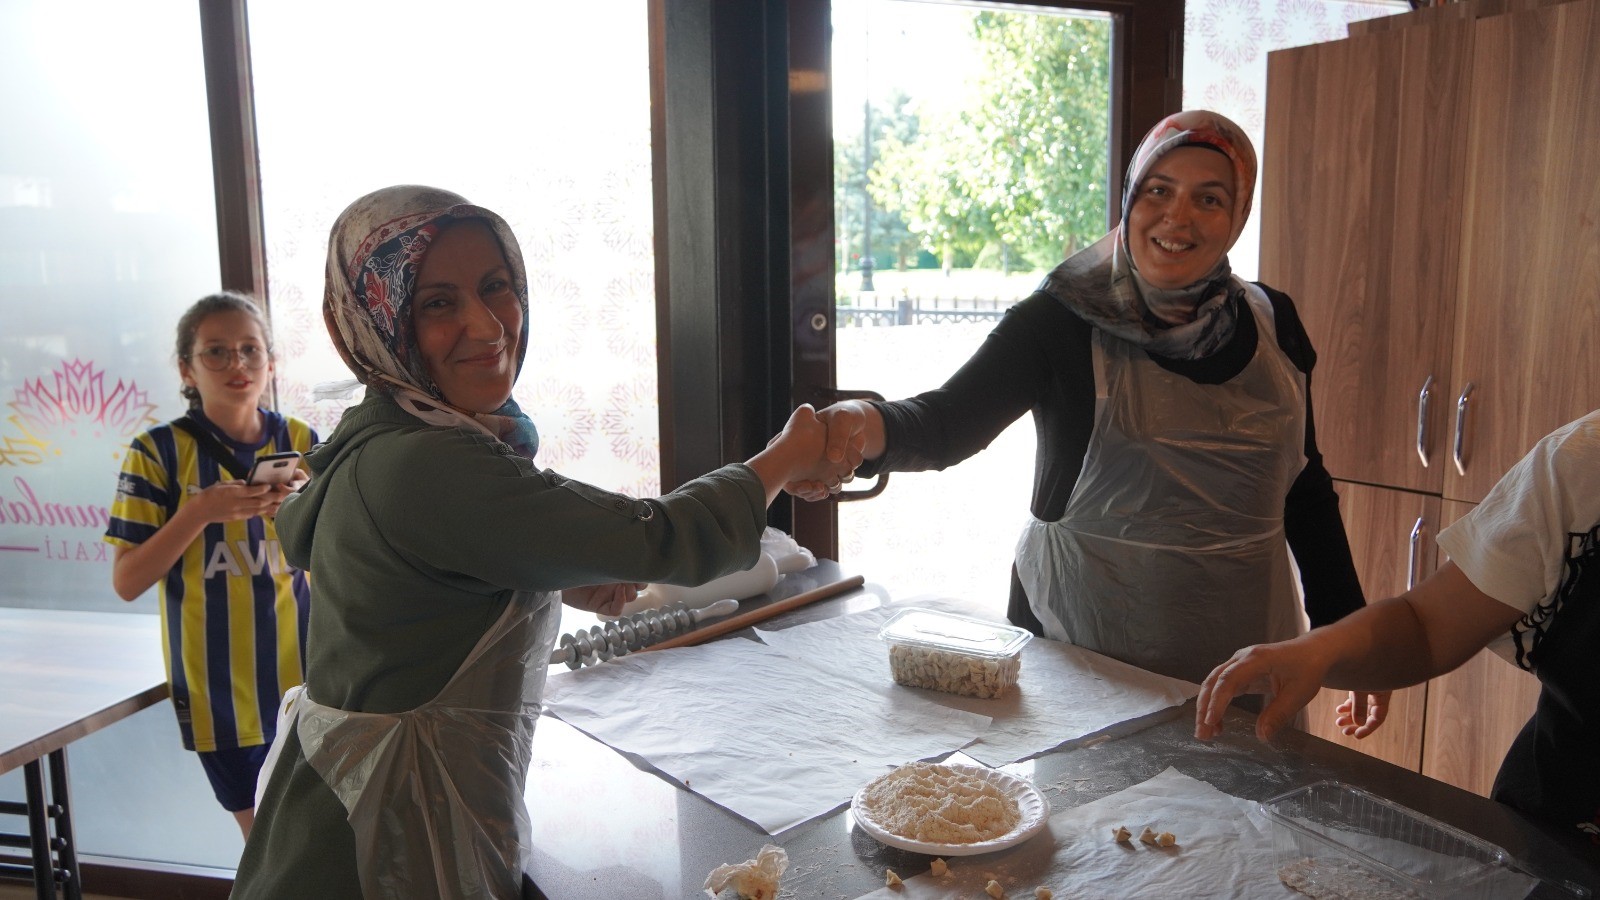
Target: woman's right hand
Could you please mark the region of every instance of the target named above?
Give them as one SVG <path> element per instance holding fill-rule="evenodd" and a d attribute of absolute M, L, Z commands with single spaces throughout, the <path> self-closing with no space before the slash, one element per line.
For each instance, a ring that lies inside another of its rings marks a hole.
<path fill-rule="evenodd" d="M 275 514 L 283 499 L 293 492 L 289 487 L 263 484 L 251 485 L 241 481 L 222 481 L 207 487 L 194 497 L 187 505 L 193 507 L 204 522 L 215 523 L 244 520 L 260 516 L 270 517 Z"/>
<path fill-rule="evenodd" d="M 855 469 L 865 458 L 869 458 L 868 449 L 876 435 L 876 452 L 869 455 L 874 458 L 882 452 L 882 421 L 871 407 L 859 401 L 841 401 L 825 408 L 817 414 L 817 418 L 826 428 L 825 458 L 849 467 L 835 478 L 793 480 L 784 485 L 785 491 L 804 500 L 815 502 L 839 493 L 843 486 L 853 480 Z"/>
<path fill-rule="evenodd" d="M 859 450 L 852 451 L 848 444 L 841 450 L 830 447 L 829 432 L 810 405 L 801 405 L 791 415 L 783 430 L 768 442 L 767 448 L 747 462 L 762 480 L 769 505 L 787 483 L 817 481 L 838 485 L 860 462 Z M 836 454 L 839 458 L 829 458 Z"/>

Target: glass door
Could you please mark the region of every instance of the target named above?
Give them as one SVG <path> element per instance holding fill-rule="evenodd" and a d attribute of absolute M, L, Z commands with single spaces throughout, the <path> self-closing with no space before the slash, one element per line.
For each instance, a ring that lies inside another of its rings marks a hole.
<path fill-rule="evenodd" d="M 873 390 L 892 400 L 937 388 L 974 351 L 1008 307 L 1027 296 L 1061 259 L 1105 233 L 1110 192 L 1113 17 L 1105 12 L 924 3 L 901 0 L 834 0 L 832 69 L 837 385 L 843 390 Z M 1035 451 L 1030 415 L 1005 430 L 986 450 L 942 472 L 898 473 L 878 500 L 838 504 L 838 556 L 901 594 L 931 592 L 966 598 L 1004 611 L 1013 546 L 1028 513 Z"/>

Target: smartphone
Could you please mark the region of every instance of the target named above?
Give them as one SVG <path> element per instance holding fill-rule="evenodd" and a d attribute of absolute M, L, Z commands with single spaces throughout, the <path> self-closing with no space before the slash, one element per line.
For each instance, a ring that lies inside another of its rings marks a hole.
<path fill-rule="evenodd" d="M 252 466 L 246 478 L 246 483 L 251 485 L 268 484 L 286 484 L 292 481 L 302 455 L 297 451 L 289 451 L 258 457 Z"/>

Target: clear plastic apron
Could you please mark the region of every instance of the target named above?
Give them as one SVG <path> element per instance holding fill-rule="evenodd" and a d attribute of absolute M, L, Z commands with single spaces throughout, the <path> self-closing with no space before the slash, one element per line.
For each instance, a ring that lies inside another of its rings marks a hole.
<path fill-rule="evenodd" d="M 1136 346 L 1097 330 L 1093 339 L 1097 399 L 1094 428 L 1080 475 L 1062 517 L 1056 522 L 1029 521 L 1015 549 L 1017 573 L 1046 635 L 1164 674 L 1197 682 L 1243 645 L 1291 638 L 1301 626 L 1283 522 L 1284 498 L 1304 464 L 1305 380 L 1277 345 L 1271 301 L 1254 284 L 1244 286 L 1259 331 L 1255 355 L 1240 374 L 1223 384 L 1198 384 L 1159 366 Z"/>
<path fill-rule="evenodd" d="M 305 694 L 287 702 L 306 758 L 343 804 L 355 835 L 358 875 L 366 899 L 440 897 L 482 900 L 520 897 L 524 858 L 530 834 L 524 791 L 549 654 L 559 626 L 559 593 L 517 593 L 434 700 L 398 715 L 350 712 L 318 704 Z"/>

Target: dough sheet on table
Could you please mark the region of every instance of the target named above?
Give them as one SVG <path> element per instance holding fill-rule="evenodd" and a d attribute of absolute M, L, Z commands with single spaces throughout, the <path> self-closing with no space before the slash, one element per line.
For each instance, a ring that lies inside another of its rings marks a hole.
<path fill-rule="evenodd" d="M 757 630 L 760 639 L 786 654 L 828 665 L 843 674 L 848 673 L 870 687 L 882 685 L 951 708 L 992 717 L 991 726 L 964 753 L 994 768 L 1041 754 L 1060 745 L 1155 712 L 1182 704 L 1199 692 L 1197 684 L 1159 675 L 1069 644 L 1037 637 L 1023 647 L 1017 684 L 997 698 L 983 699 L 894 684 L 885 643 L 877 636 L 880 627 L 904 606 L 869 610 L 776 631 Z M 962 613 L 960 607 L 935 600 L 904 604 Z"/>
<path fill-rule="evenodd" d="M 967 745 L 990 725 L 988 716 L 948 708 L 886 682 L 876 686 L 829 665 L 794 658 L 752 640 L 730 639 L 689 647 L 639 653 L 575 671 L 552 672 L 545 693 L 545 711 L 618 750 L 635 755 L 688 789 L 775 834 L 845 806 L 859 787 L 904 762 L 944 756 Z"/>

